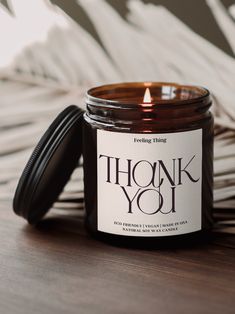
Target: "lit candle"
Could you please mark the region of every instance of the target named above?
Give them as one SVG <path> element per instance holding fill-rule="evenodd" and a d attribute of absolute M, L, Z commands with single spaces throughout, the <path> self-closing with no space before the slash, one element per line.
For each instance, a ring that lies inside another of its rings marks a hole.
<path fill-rule="evenodd" d="M 182 239 L 183 234 L 188 239 L 195 234 L 199 235 L 209 229 L 212 225 L 212 164 L 213 120 L 208 110 L 211 103 L 209 92 L 205 89 L 192 86 L 181 86 L 176 84 L 152 83 L 124 83 L 103 86 L 92 89 L 87 93 L 87 105 L 88 109 L 85 115 L 84 140 L 84 172 L 86 215 L 88 229 L 96 236 L 105 240 L 137 243 L 168 239 Z"/>
<path fill-rule="evenodd" d="M 83 154 L 86 224 L 89 231 L 98 238 L 119 244 L 138 245 L 149 245 L 167 241 L 186 241 L 205 234 L 213 225 L 212 213 L 213 201 L 213 119 L 209 109 L 211 105 L 210 93 L 204 88 L 193 86 L 185 86 L 169 83 L 121 83 L 96 87 L 87 92 L 87 109 L 85 113 L 75 106 L 68 107 L 58 116 L 40 142 L 26 167 L 17 189 L 14 201 L 14 209 L 16 213 L 23 216 L 31 223 L 36 223 L 47 211 L 56 199 L 78 163 L 79 157 Z"/>

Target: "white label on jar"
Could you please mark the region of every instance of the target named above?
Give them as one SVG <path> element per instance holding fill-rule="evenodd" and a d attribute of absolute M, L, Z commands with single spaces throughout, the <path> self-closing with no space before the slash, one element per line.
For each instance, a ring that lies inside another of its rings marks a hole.
<path fill-rule="evenodd" d="M 190 131 L 174 133 L 148 134 L 126 133 L 97 130 L 97 191 L 98 195 L 97 208 L 98 230 L 108 233 L 129 236 L 167 236 L 183 234 L 201 230 L 201 192 L 202 170 L 202 129 Z"/>

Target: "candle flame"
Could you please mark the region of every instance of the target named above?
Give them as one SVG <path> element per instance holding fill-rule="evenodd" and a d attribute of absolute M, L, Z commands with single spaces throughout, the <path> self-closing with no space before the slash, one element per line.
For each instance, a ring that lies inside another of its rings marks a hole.
<path fill-rule="evenodd" d="M 152 97 L 151 96 L 150 89 L 148 88 L 146 88 L 143 100 L 143 103 L 151 103 Z"/>

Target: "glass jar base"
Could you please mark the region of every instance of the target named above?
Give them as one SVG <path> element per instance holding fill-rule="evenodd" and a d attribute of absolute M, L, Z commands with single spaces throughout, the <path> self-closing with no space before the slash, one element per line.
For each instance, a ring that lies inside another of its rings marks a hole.
<path fill-rule="evenodd" d="M 113 246 L 129 248 L 138 249 L 181 249 L 186 249 L 194 247 L 199 246 L 205 245 L 211 242 L 213 238 L 213 234 L 210 229 L 206 230 L 202 230 L 195 232 L 180 235 L 163 237 L 135 237 L 118 235 L 106 233 L 98 231 L 94 232 L 87 227 L 89 234 L 96 239 L 105 243 Z"/>

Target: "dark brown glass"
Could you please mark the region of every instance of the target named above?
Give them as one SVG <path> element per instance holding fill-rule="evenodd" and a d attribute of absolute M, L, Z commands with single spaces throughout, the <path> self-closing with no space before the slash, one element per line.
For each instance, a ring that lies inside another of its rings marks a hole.
<path fill-rule="evenodd" d="M 194 86 L 187 86 L 170 83 L 159 83 L 152 82 L 148 83 L 126 83 L 106 85 L 91 89 L 87 93 L 87 111 L 84 116 L 84 146 L 83 150 L 84 158 L 84 181 L 85 193 L 86 225 L 89 231 L 96 237 L 116 245 L 141 246 L 145 247 L 160 246 L 190 243 L 195 240 L 206 240 L 206 237 L 213 224 L 212 212 L 213 200 L 213 117 L 209 110 L 211 103 L 211 99 L 209 91 L 205 88 Z M 105 233 L 97 230 L 97 129 L 119 132 L 142 133 L 170 133 L 186 131 L 198 129 L 202 129 L 202 230 L 188 234 L 159 237 L 141 237 L 123 236 Z M 151 104 L 146 106 L 140 106 L 143 102 L 143 96 L 147 86 L 150 88 L 152 99 Z"/>

